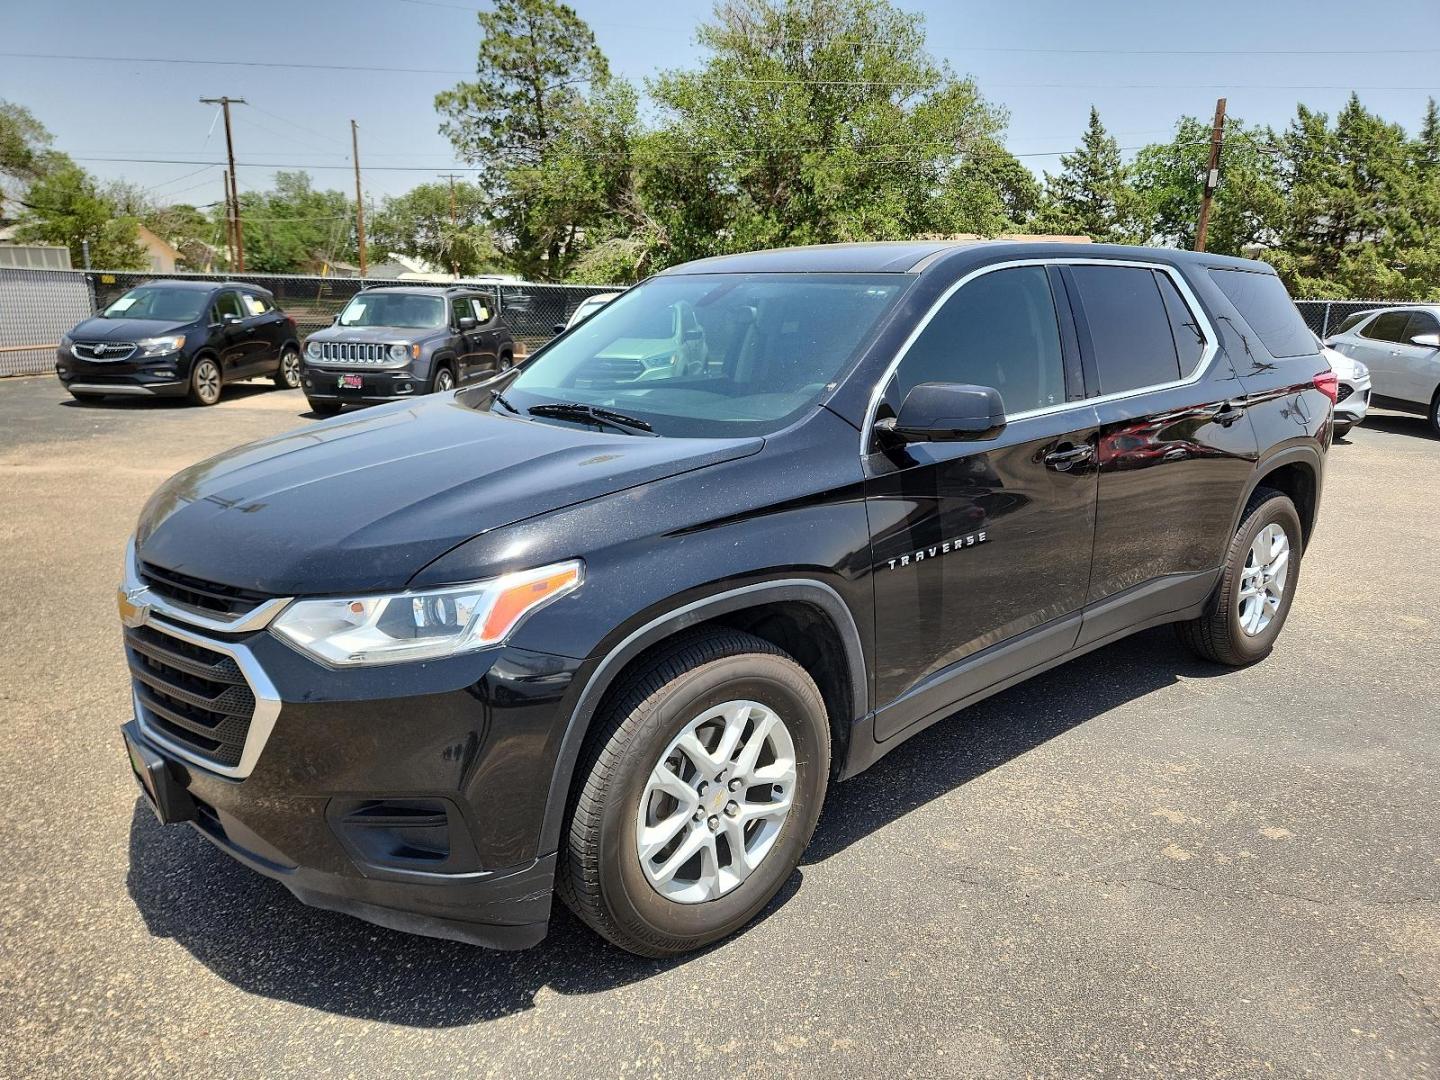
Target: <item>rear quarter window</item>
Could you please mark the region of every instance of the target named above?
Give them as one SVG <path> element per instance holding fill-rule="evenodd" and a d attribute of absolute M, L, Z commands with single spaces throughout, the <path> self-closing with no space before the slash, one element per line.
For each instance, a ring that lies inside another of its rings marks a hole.
<path fill-rule="evenodd" d="M 1234 306 L 1272 357 L 1281 358 L 1314 355 L 1319 350 L 1316 341 L 1279 278 L 1271 274 L 1234 270 L 1211 269 L 1211 277 Z"/>

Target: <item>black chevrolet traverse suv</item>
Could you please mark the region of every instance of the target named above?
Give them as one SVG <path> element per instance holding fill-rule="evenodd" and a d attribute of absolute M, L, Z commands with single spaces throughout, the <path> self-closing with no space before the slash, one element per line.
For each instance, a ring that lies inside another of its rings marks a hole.
<path fill-rule="evenodd" d="M 1320 498 L 1336 382 L 1276 275 L 1261 263 L 1168 250 L 1024 243 L 913 242 L 781 250 L 707 260 L 663 272 L 552 341 L 529 364 L 489 383 L 303 428 L 190 467 L 160 488 L 140 516 L 119 596 L 136 713 L 123 729 L 135 773 L 162 822 L 188 822 L 214 844 L 308 902 L 406 930 L 508 948 L 540 940 L 556 893 L 598 933 L 632 952 L 659 957 L 700 947 L 744 926 L 794 872 L 832 783 L 868 768 L 910 735 L 1020 680 L 1146 627 L 1170 622 L 1200 655 L 1223 665 L 1249 665 L 1270 653 L 1290 609 Z M 655 325 L 693 327 L 667 378 L 613 363 Z"/>
<path fill-rule="evenodd" d="M 81 322 L 62 338 L 56 357 L 56 370 L 62 384 L 78 400 L 94 399 L 109 395 L 186 396 L 196 405 L 214 405 L 219 401 L 225 384 L 258 376 L 270 376 L 280 388 L 293 389 L 300 385 L 300 353 L 296 322 L 279 309 L 271 292 L 251 284 L 166 279 L 131 288 L 96 317 Z"/>
<path fill-rule="evenodd" d="M 333 415 L 345 405 L 392 401 L 432 392 L 444 392 L 511 368 L 516 349 L 512 335 L 500 316 L 495 296 L 467 287 L 386 286 L 362 290 L 351 299 L 331 326 L 310 336 L 305 343 L 303 385 L 312 410 L 319 415 Z"/>

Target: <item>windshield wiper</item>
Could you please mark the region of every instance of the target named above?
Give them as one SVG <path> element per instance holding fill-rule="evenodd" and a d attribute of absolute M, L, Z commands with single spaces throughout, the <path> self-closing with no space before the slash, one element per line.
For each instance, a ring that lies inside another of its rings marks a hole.
<path fill-rule="evenodd" d="M 533 405 L 527 410 L 531 415 L 569 420 L 590 421 L 610 426 L 628 433 L 654 435 L 652 426 L 646 421 L 603 407 L 577 402 L 558 402 Z"/>
<path fill-rule="evenodd" d="M 518 415 L 520 410 L 505 398 L 503 393 L 496 393 L 492 400 L 497 403 L 511 413 Z"/>

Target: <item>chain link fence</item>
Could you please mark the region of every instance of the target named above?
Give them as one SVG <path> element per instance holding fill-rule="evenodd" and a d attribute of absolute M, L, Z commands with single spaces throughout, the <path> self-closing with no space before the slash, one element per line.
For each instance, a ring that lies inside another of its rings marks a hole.
<path fill-rule="evenodd" d="M 53 370 L 54 353 L 61 337 L 77 323 L 106 308 L 126 291 L 149 280 L 178 279 L 215 282 L 236 281 L 258 285 L 272 292 L 279 307 L 295 320 L 302 337 L 330 325 L 349 300 L 362 289 L 388 285 L 443 288 L 453 283 L 403 279 L 391 280 L 291 275 L 243 274 L 219 275 L 117 271 L 110 272 L 58 271 L 0 268 L 0 376 L 43 373 Z M 496 296 L 498 311 L 523 349 L 533 349 L 549 340 L 585 297 L 618 290 L 613 286 L 560 285 L 478 279 L 459 283 Z"/>
<path fill-rule="evenodd" d="M 237 275 L 160 274 L 128 271 L 95 272 L 0 268 L 0 376 L 43 373 L 53 369 L 54 351 L 62 335 L 79 322 L 105 308 L 127 290 L 143 282 L 166 278 L 254 283 L 273 292 L 280 307 L 295 320 L 303 336 L 329 325 L 348 301 L 363 288 L 390 285 L 444 287 L 447 283 L 290 275 L 241 274 Z M 496 295 L 500 313 L 517 340 L 525 349 L 533 349 L 552 338 L 556 324 L 563 324 L 586 296 L 618 291 L 616 286 L 557 285 L 477 279 L 462 283 Z M 1323 338 L 1335 333 L 1346 318 L 1357 312 L 1401 305 L 1401 301 L 1373 300 L 1300 300 L 1295 303 L 1311 329 Z"/>

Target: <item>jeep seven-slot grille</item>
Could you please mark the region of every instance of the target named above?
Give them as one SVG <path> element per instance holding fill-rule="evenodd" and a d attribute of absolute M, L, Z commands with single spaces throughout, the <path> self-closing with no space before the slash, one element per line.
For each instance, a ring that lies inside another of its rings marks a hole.
<path fill-rule="evenodd" d="M 319 342 L 322 352 L 321 361 L 335 363 L 378 364 L 389 362 L 388 352 L 389 344 L 337 342 Z"/>
<path fill-rule="evenodd" d="M 225 768 L 239 764 L 256 705 L 255 697 L 236 661 L 231 657 L 166 634 L 149 625 L 125 630 L 125 643 L 135 696 L 144 714 L 142 719 L 160 734 L 201 757 Z"/>
<path fill-rule="evenodd" d="M 247 613 L 271 597 L 265 594 L 217 583 L 210 582 L 162 568 L 147 562 L 140 565 L 140 577 L 151 590 L 163 598 L 191 608 L 233 616 Z"/>

